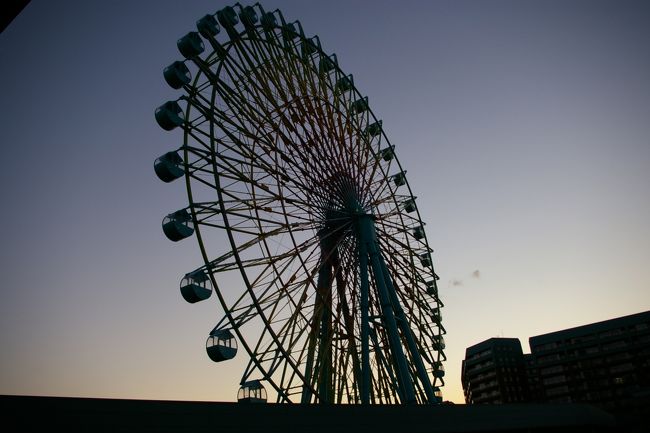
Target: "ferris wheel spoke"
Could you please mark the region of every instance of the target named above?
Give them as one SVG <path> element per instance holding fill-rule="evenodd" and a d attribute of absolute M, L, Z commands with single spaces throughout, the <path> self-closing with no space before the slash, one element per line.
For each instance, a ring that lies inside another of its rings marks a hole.
<path fill-rule="evenodd" d="M 262 285 L 258 283 L 253 286 L 253 289 L 258 291 L 255 296 L 257 302 L 261 305 L 273 305 L 275 301 L 283 296 L 289 296 L 301 287 L 305 287 L 311 282 L 312 278 L 310 277 L 297 283 L 292 291 L 287 287 L 287 283 L 278 282 L 281 274 L 278 274 L 266 284 Z M 294 279 L 304 270 L 299 268 L 290 276 L 288 284 L 293 283 Z M 285 271 L 291 264 L 292 258 L 283 266 Z M 272 263 L 273 267 L 275 268 L 279 267 L 280 263 Z M 275 317 L 271 314 L 268 319 L 272 321 Z M 309 257 L 307 257 L 305 261 L 309 261 Z M 258 280 L 259 276 L 255 279 Z"/>
<path fill-rule="evenodd" d="M 285 143 L 292 143 L 292 141 L 288 139 L 289 138 L 283 136 L 282 138 L 284 139 Z M 285 156 L 285 158 L 283 159 L 289 158 Z M 304 142 L 301 144 L 305 144 Z M 318 159 L 315 160 L 318 161 Z"/>
<path fill-rule="evenodd" d="M 242 94 L 243 91 L 232 89 L 224 80 L 220 80 L 215 89 L 216 94 L 229 106 L 231 110 L 239 112 L 240 114 L 237 120 L 239 120 L 241 126 L 236 129 L 241 130 L 245 129 L 245 122 L 252 125 L 265 125 L 270 124 L 269 119 L 261 112 L 246 100 Z"/>
<path fill-rule="evenodd" d="M 310 107 L 309 106 L 309 111 L 319 114 L 320 114 L 320 117 L 322 121 L 323 120 L 323 114 L 321 109 L 320 111 L 314 110 Z M 321 126 L 321 132 L 322 130 L 323 123 L 321 120 L 320 124 L 318 125 Z M 306 101 L 308 104 L 310 100 L 308 97 L 305 101 Z M 322 109 L 323 108 L 319 105 L 317 105 L 317 107 Z M 313 124 L 312 127 L 314 126 Z"/>
<path fill-rule="evenodd" d="M 278 331 L 278 335 L 283 335 L 283 344 L 289 354 L 290 358 L 286 359 L 277 356 L 277 348 L 272 340 L 264 343 L 267 329 L 263 330 L 263 332 L 254 351 L 258 358 L 269 364 L 267 370 L 272 374 L 281 367 L 281 388 L 285 390 L 285 394 L 290 394 L 295 386 L 290 385 L 297 376 L 300 381 L 304 380 L 300 371 L 297 367 L 300 363 L 300 358 L 295 359 L 293 354 L 296 350 L 295 346 L 299 344 L 300 340 L 304 335 L 299 325 L 300 321 L 295 319 L 302 317 L 302 323 L 307 323 L 300 314 L 294 314 L 286 323 L 287 329 L 291 329 L 291 334 L 287 333 L 282 330 Z M 294 338 L 289 342 L 285 341 L 288 336 L 294 337 L 297 335 L 298 338 Z M 300 297 L 300 302 L 305 303 L 306 295 Z M 298 326 L 290 327 L 293 319 Z M 289 374 L 288 382 L 284 382 L 287 380 L 287 374 Z M 301 308 L 301 303 L 296 305 Z"/>
<path fill-rule="evenodd" d="M 359 189 L 363 190 L 363 179 L 366 174 L 366 168 L 369 164 L 368 162 L 370 158 L 371 150 L 369 146 L 364 146 L 363 140 L 360 139 L 351 135 L 347 135 L 347 141 L 348 145 L 344 147 L 347 152 L 348 164 L 351 169 L 356 184 L 359 185 Z M 368 172 L 367 176 L 373 176 L 375 171 L 371 168 Z M 341 140 L 342 142 L 346 140 Z"/>
<path fill-rule="evenodd" d="M 197 138 L 196 142 L 205 147 L 203 148 L 196 147 L 189 144 L 183 145 L 179 150 L 184 150 L 187 154 L 187 160 L 185 161 L 187 166 L 190 171 L 198 171 L 203 170 L 205 166 L 210 166 L 210 161 L 212 156 L 210 147 Z"/>
<path fill-rule="evenodd" d="M 241 51 L 235 50 L 239 56 L 239 60 L 229 56 L 221 65 L 222 69 L 225 73 L 231 83 L 241 90 L 246 91 L 246 95 L 254 95 L 258 97 L 260 93 L 267 100 L 274 100 L 269 97 L 271 94 L 270 89 L 266 84 L 261 81 L 255 81 L 251 79 L 250 74 L 254 74 L 256 69 L 253 63 L 246 66 L 254 66 L 250 68 L 242 67 L 241 56 Z M 225 89 L 230 89 L 229 94 L 235 96 L 230 86 L 223 82 Z M 239 47 L 239 44 L 234 44 L 233 47 Z M 260 108 L 266 108 L 262 105 L 257 107 Z M 242 99 L 246 100 L 243 94 Z"/>
<path fill-rule="evenodd" d="M 282 85 L 283 82 L 292 82 L 293 78 L 281 73 L 286 69 L 286 62 L 290 56 L 285 53 L 282 53 L 280 48 L 277 44 L 277 40 L 267 40 L 263 42 L 258 39 L 253 39 L 249 52 L 253 52 L 259 55 L 264 60 L 260 63 L 265 66 L 265 70 L 269 75 L 269 80 L 279 92 L 280 97 L 285 103 L 289 103 L 289 97 Z M 249 48 L 247 45 L 243 48 Z"/>
<path fill-rule="evenodd" d="M 266 238 L 280 234 L 286 230 L 283 226 L 274 231 L 268 232 L 263 236 L 255 237 L 231 250 L 221 256 L 210 261 L 206 267 L 215 273 L 223 272 L 239 268 L 241 266 L 236 259 L 236 255 L 241 255 L 255 246 L 263 242 Z M 253 258 L 246 260 L 241 260 L 241 265 L 245 268 L 264 266 L 268 267 L 275 262 L 291 256 L 288 252 L 271 258 L 266 257 L 258 258 Z M 307 249 L 309 245 L 306 241 L 303 245 L 300 245 L 300 249 Z"/>
<path fill-rule="evenodd" d="M 271 191 L 267 185 L 261 182 L 254 182 L 249 185 L 265 192 L 263 195 L 257 192 L 253 195 L 248 188 L 242 198 L 242 189 L 239 184 L 235 182 L 232 187 L 225 185 L 220 190 L 229 198 L 228 203 L 231 210 L 242 210 L 241 206 L 237 206 L 238 203 L 244 205 L 244 210 L 263 210 L 271 214 L 274 213 L 274 208 L 281 206 L 286 209 L 286 206 L 291 206 L 293 211 L 292 220 L 302 220 L 301 215 L 311 215 L 308 204 L 307 199 L 302 197 L 298 197 L 295 193 L 284 186 L 286 191 L 281 191 L 275 192 Z M 273 203 L 273 206 L 268 206 Z"/>
<path fill-rule="evenodd" d="M 337 172 L 348 173 L 351 171 L 347 160 L 337 151 L 339 147 L 336 142 L 332 142 L 328 139 L 320 138 L 324 136 L 323 125 L 313 123 L 309 125 L 310 130 L 306 132 L 307 143 L 321 144 L 318 147 L 322 156 L 329 159 L 330 164 L 334 166 L 332 171 Z M 313 119 L 317 119 L 315 115 Z"/>
<path fill-rule="evenodd" d="M 281 104 L 277 104 L 274 92 L 266 84 L 267 80 L 263 80 L 260 74 L 258 65 L 252 63 L 250 70 L 245 71 L 235 62 L 230 62 L 226 65 L 230 67 L 230 75 L 236 74 L 240 79 L 235 81 L 247 82 L 245 94 L 252 98 L 251 101 L 256 102 L 258 107 L 264 108 L 269 106 L 270 110 L 264 110 L 267 115 L 277 112 L 281 109 Z M 256 74 L 259 80 L 254 80 L 250 73 Z M 280 92 L 281 95 L 285 93 Z"/>
<path fill-rule="evenodd" d="M 187 102 L 188 116 L 191 108 L 195 109 L 200 114 L 187 123 L 185 128 L 195 132 L 194 137 L 198 141 L 205 144 L 196 134 L 204 136 L 211 142 L 213 137 L 211 127 L 214 124 L 236 124 L 224 113 L 215 113 L 211 108 L 212 100 L 200 95 L 189 95 L 191 96 L 181 98 Z M 220 86 L 215 88 L 215 91 L 225 92 L 224 88 L 230 89 L 225 83 L 220 83 Z M 205 132 L 202 128 L 206 128 Z M 205 146 L 209 149 L 208 145 Z"/>
<path fill-rule="evenodd" d="M 253 288 L 251 302 L 257 302 L 258 304 L 268 306 L 269 302 L 263 299 L 269 290 L 275 289 L 277 276 L 272 273 L 273 270 L 277 269 L 277 265 L 272 263 L 261 270 L 257 276 L 253 280 L 252 286 Z M 290 294 L 296 290 L 300 289 L 301 285 L 308 284 L 309 281 L 300 280 L 298 283 L 294 284 L 294 289 L 290 290 L 289 288 L 281 286 L 277 292 L 278 296 L 283 294 Z M 247 297 L 243 294 L 238 301 L 233 304 L 233 308 L 237 307 Z M 292 283 L 293 275 L 289 280 L 288 285 Z M 287 267 L 291 264 L 288 262 Z M 276 294 L 275 290 L 272 295 Z"/>
<path fill-rule="evenodd" d="M 242 77 L 239 79 L 247 81 L 241 83 L 236 94 L 234 89 L 224 83 L 222 85 L 228 92 L 221 92 L 225 102 L 234 109 L 239 110 L 245 110 L 249 113 L 246 118 L 240 119 L 258 125 L 272 125 L 271 115 L 277 111 L 279 107 L 267 107 L 267 104 L 274 101 L 272 94 L 266 93 L 261 89 L 255 87 L 255 82 L 248 78 Z M 236 71 L 229 71 L 226 67 L 225 70 L 231 73 L 239 73 Z"/>
<path fill-rule="evenodd" d="M 292 325 L 302 322 L 306 323 L 308 319 L 303 312 L 304 307 L 310 304 L 306 303 L 313 297 L 309 294 L 310 290 L 313 286 L 313 275 L 304 279 L 302 279 L 291 288 L 282 289 L 274 293 L 266 293 L 267 297 L 258 302 L 273 311 L 269 312 L 269 324 L 276 326 L 278 335 L 281 335 L 283 344 L 290 335 L 289 331 L 294 332 L 296 331 Z M 295 345 L 292 339 L 285 345 L 290 349 Z M 287 308 L 292 308 L 288 313 L 281 311 Z M 297 332 L 295 336 L 297 338 L 301 337 L 301 333 Z M 298 275 L 299 270 L 294 275 Z"/>
<path fill-rule="evenodd" d="M 307 104 L 309 109 L 315 113 L 314 119 L 318 121 L 314 126 L 319 128 L 320 135 L 327 137 L 333 137 L 332 146 L 331 145 L 332 156 L 341 161 L 347 168 L 348 173 L 356 178 L 359 170 L 357 165 L 363 158 L 354 147 L 354 139 L 348 128 L 349 117 L 345 116 L 339 110 L 335 111 L 332 106 L 328 101 L 316 100 L 315 108 L 308 99 Z"/>
<path fill-rule="evenodd" d="M 391 197 L 393 193 L 392 189 L 389 182 L 391 178 L 383 178 L 377 177 L 371 180 L 367 187 L 369 189 L 375 191 L 375 197 Z"/>
<path fill-rule="evenodd" d="M 415 197 L 405 194 L 393 194 L 395 195 L 380 197 L 374 202 L 376 207 L 384 205 L 391 209 L 381 214 L 385 218 L 389 218 L 401 213 L 402 213 L 401 217 L 406 219 L 415 223 L 420 223 L 421 221 L 418 217 L 416 212 L 411 211 L 412 214 L 407 211 L 406 216 L 402 212 L 405 207 L 405 203 L 412 202 L 414 206 Z"/>
<path fill-rule="evenodd" d="M 274 69 L 269 68 L 264 51 L 251 49 L 251 45 L 260 46 L 254 41 L 260 41 L 257 39 L 253 39 L 250 44 L 236 44 L 237 52 L 240 58 L 249 66 L 252 73 L 248 78 L 254 85 L 256 90 L 260 91 L 266 98 L 268 102 L 272 103 L 276 101 L 276 90 L 282 88 L 277 74 L 274 73 Z M 277 95 L 281 97 L 282 102 L 287 103 L 288 99 L 283 91 L 279 91 Z M 273 104 L 274 111 L 279 108 L 278 104 Z"/>
<path fill-rule="evenodd" d="M 291 226 L 292 224 L 309 223 L 310 228 L 313 226 L 312 219 L 312 215 L 297 207 L 292 208 L 291 222 L 289 224 L 285 218 L 284 218 L 287 208 L 280 203 L 276 203 L 280 200 L 273 197 L 273 205 L 271 206 L 256 205 L 247 209 L 260 215 L 259 221 L 263 221 L 266 219 L 261 215 L 266 215 L 270 217 L 278 217 L 278 219 L 273 219 L 272 221 L 277 224 L 281 224 L 284 226 Z"/>
<path fill-rule="evenodd" d="M 257 62 L 253 62 L 246 54 L 244 50 L 237 50 L 240 59 L 248 63 L 249 68 L 245 69 L 239 67 L 239 62 L 233 62 L 227 66 L 233 66 L 233 71 L 238 74 L 242 83 L 246 83 L 247 94 L 251 96 L 251 101 L 257 102 L 260 107 L 267 116 L 279 109 L 279 105 L 276 100 L 275 93 L 268 84 L 270 76 L 262 76 L 266 71 L 260 68 L 260 66 Z M 242 45 L 236 44 L 236 47 L 238 48 Z"/>
<path fill-rule="evenodd" d="M 363 187 L 370 188 L 379 188 L 376 196 L 382 196 L 387 192 L 383 189 L 388 187 L 389 191 L 387 195 L 392 195 L 397 194 L 390 191 L 389 184 L 390 177 L 388 175 L 391 171 L 393 158 L 387 162 L 385 162 L 381 153 L 381 149 L 379 149 L 379 145 L 380 141 L 378 141 L 377 148 L 372 155 L 368 155 L 369 161 L 372 160 L 372 163 L 369 174 L 366 178 L 366 182 Z"/>
<path fill-rule="evenodd" d="M 331 171 L 321 156 L 316 153 L 316 147 L 301 135 L 297 133 L 293 133 L 294 137 L 298 139 L 298 144 L 282 131 L 278 130 L 277 132 L 283 143 L 287 148 L 288 152 L 287 157 L 296 160 L 303 161 L 310 169 L 310 171 L 306 172 L 307 178 L 313 181 L 315 177 L 318 177 L 321 183 L 326 179 L 323 176 L 331 172 Z"/>
<path fill-rule="evenodd" d="M 196 219 L 196 224 L 203 224 L 205 225 L 210 224 L 220 228 L 224 228 L 223 224 L 217 224 L 214 220 L 219 221 L 219 216 L 221 212 L 220 208 L 218 203 L 214 202 L 195 202 L 191 207 Z"/>
<path fill-rule="evenodd" d="M 195 127 L 202 122 L 197 122 L 197 121 L 203 119 L 207 121 L 217 118 L 221 119 L 226 122 L 230 121 L 229 117 L 227 112 L 215 112 L 211 108 L 214 102 L 213 97 L 214 89 L 210 89 L 210 91 L 205 94 L 202 92 L 193 92 L 188 95 L 180 98 L 187 102 L 188 106 L 194 108 L 199 112 L 200 116 L 195 117 L 193 122 L 190 123 Z"/>
<path fill-rule="evenodd" d="M 287 267 L 295 260 L 299 260 L 301 268 L 300 268 L 288 279 L 291 284 L 297 277 L 299 272 L 303 272 L 307 271 L 304 262 L 309 260 L 313 252 L 311 252 L 305 257 L 296 258 L 298 256 L 288 256 L 289 260 L 285 267 Z M 251 287 L 254 288 L 258 287 L 258 283 L 264 276 L 264 272 L 278 271 L 279 262 L 275 262 L 271 264 L 275 268 L 271 270 L 271 266 L 267 266 L 259 275 L 259 276 L 252 280 Z M 309 251 L 314 249 L 317 240 L 313 238 L 309 238 L 300 245 L 297 245 L 296 248 L 301 251 Z M 262 294 L 255 295 L 259 303 L 265 303 L 263 296 L 264 291 Z M 271 280 L 271 284 L 266 291 L 270 290 L 275 280 Z M 298 281 L 298 286 L 304 282 L 310 280 L 304 280 L 302 281 Z M 270 276 L 282 275 L 276 272 L 275 274 L 270 273 Z"/>
<path fill-rule="evenodd" d="M 394 237 L 394 243 L 390 245 L 385 243 L 387 249 L 391 250 L 397 257 L 404 256 L 409 256 L 409 263 L 413 262 L 413 258 L 417 255 L 418 257 L 417 264 L 413 263 L 414 268 L 419 270 L 422 274 L 435 275 L 429 259 L 428 261 L 428 255 L 431 251 L 426 245 L 420 243 L 415 246 L 411 246 L 408 242 L 397 237 Z M 381 230 L 389 236 L 391 235 L 388 232 Z"/>
<path fill-rule="evenodd" d="M 313 158 L 315 163 L 323 164 L 325 161 L 321 154 L 315 152 L 320 149 L 314 146 L 316 143 L 311 136 L 308 136 L 308 131 L 302 127 L 302 133 L 298 130 L 297 125 L 303 125 L 290 122 L 284 114 L 282 116 L 283 122 L 280 122 L 281 127 L 276 131 L 284 144 L 288 150 L 293 151 L 299 154 L 306 151 Z M 289 138 L 294 135 L 301 141 L 297 143 Z"/>
<path fill-rule="evenodd" d="M 202 186 L 212 190 L 216 189 L 211 179 L 212 179 L 214 174 L 212 166 L 206 165 L 199 167 L 188 164 L 190 168 L 186 171 L 189 177 L 194 180 L 202 184 Z"/>

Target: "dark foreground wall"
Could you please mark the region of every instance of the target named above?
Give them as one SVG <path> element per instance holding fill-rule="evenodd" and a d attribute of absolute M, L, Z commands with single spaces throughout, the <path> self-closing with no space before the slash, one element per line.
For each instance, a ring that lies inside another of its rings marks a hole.
<path fill-rule="evenodd" d="M 3 431 L 20 432 L 69 431 L 100 432 L 219 432 L 259 433 L 288 432 L 330 433 L 399 432 L 418 433 L 455 432 L 617 432 L 611 415 L 590 406 L 582 405 L 483 405 L 476 406 L 456 405 L 426 406 L 356 406 L 342 405 L 318 406 L 266 404 L 262 405 L 227 403 L 135 400 L 12 396 L 0 396 Z"/>

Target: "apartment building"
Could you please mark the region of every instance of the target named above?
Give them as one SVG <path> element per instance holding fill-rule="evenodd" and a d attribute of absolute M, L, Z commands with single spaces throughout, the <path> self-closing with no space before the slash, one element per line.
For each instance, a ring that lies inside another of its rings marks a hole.
<path fill-rule="evenodd" d="M 529 338 L 530 354 L 523 354 L 519 340 L 514 338 L 492 338 L 468 348 L 462 366 L 462 382 L 466 403 L 496 403 L 519 402 L 560 403 L 576 402 L 593 404 L 614 413 L 645 412 L 650 409 L 650 311 L 640 313 L 536 336 Z"/>
<path fill-rule="evenodd" d="M 546 402 L 585 402 L 613 410 L 631 406 L 649 398 L 650 394 L 650 311 L 532 337 L 529 340 L 531 354 L 528 362 L 531 394 L 533 401 Z"/>
<path fill-rule="evenodd" d="M 463 362 L 461 375 L 466 403 L 508 403 L 528 401 L 529 397 L 527 385 L 526 366 L 520 342 L 517 338 L 491 338 L 467 349 Z"/>

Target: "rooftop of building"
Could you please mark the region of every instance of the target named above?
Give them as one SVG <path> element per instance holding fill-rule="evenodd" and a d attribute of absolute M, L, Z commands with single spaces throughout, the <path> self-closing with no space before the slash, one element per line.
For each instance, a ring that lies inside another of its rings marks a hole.
<path fill-rule="evenodd" d="M 466 351 L 465 358 L 467 359 L 472 356 L 480 353 L 483 351 L 497 347 L 507 347 L 518 348 L 519 351 L 521 351 L 521 344 L 518 338 L 511 338 L 493 337 L 476 344 L 467 348 Z"/>
<path fill-rule="evenodd" d="M 532 351 L 533 347 L 552 342 L 566 340 L 573 338 L 578 338 L 583 336 L 607 331 L 613 329 L 635 325 L 639 323 L 650 322 L 650 311 L 643 312 L 602 321 L 575 327 L 540 335 L 531 337 L 528 339 Z"/>

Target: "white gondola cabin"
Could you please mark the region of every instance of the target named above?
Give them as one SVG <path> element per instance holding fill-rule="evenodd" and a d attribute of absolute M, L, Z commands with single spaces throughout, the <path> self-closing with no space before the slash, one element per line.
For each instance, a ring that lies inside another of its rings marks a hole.
<path fill-rule="evenodd" d="M 424 229 L 421 225 L 416 227 L 413 230 L 413 236 L 416 238 L 414 239 L 420 240 L 425 237 Z"/>
<path fill-rule="evenodd" d="M 331 56 L 325 56 L 320 59 L 319 66 L 319 71 L 322 73 L 327 73 L 333 70 L 334 70 L 338 63 L 337 60 L 336 54 L 332 54 Z"/>
<path fill-rule="evenodd" d="M 168 183 L 183 176 L 184 172 L 183 165 L 183 160 L 177 152 L 171 151 L 173 152 L 168 152 L 156 159 L 154 163 L 154 170 L 159 179 L 164 182 Z"/>
<path fill-rule="evenodd" d="M 206 342 L 206 351 L 211 360 L 215 362 L 220 362 L 234 358 L 237 352 L 237 343 L 235 337 L 230 330 L 224 329 L 226 330 L 217 330 L 212 332 L 209 336 Z"/>
<path fill-rule="evenodd" d="M 439 308 L 434 308 L 432 314 L 432 318 L 435 323 L 440 324 L 441 320 L 441 313 Z"/>
<path fill-rule="evenodd" d="M 378 122 L 373 123 L 366 127 L 365 132 L 369 137 L 373 137 L 378 135 L 381 134 L 382 130 L 382 120 L 376 121 Z M 395 146 L 391 146 L 392 149 Z"/>
<path fill-rule="evenodd" d="M 258 21 L 258 16 L 255 10 L 252 6 L 246 6 L 241 9 L 239 16 L 241 21 L 247 29 L 252 29 Z"/>
<path fill-rule="evenodd" d="M 301 53 L 304 59 L 309 58 L 313 54 L 317 53 L 321 49 L 321 45 L 318 35 L 308 39 L 304 39 L 301 45 Z"/>
<path fill-rule="evenodd" d="M 243 403 L 266 403 L 267 399 L 267 395 L 266 391 L 264 387 L 259 380 L 249 381 L 242 384 L 238 393 L 238 402 Z"/>
<path fill-rule="evenodd" d="M 445 349 L 445 341 L 443 336 L 442 335 L 438 335 L 433 337 L 433 348 L 436 350 L 440 351 Z"/>
<path fill-rule="evenodd" d="M 396 174 L 392 176 L 395 186 L 398 187 L 402 186 L 406 183 L 405 170 L 401 172 Z"/>
<path fill-rule="evenodd" d="M 210 279 L 206 272 L 200 270 L 188 274 L 181 280 L 180 289 L 182 295 L 185 300 L 190 303 L 195 303 L 209 298 L 212 293 L 212 284 Z"/>
<path fill-rule="evenodd" d="M 221 10 L 217 12 L 217 17 L 220 24 L 227 30 L 232 30 L 237 23 L 238 25 L 239 19 L 234 9 L 230 6 L 226 6 Z"/>
<path fill-rule="evenodd" d="M 261 19 L 261 23 L 264 30 L 268 32 L 273 30 L 277 25 L 277 20 L 273 13 L 267 12 L 262 15 Z"/>
<path fill-rule="evenodd" d="M 194 230 L 191 216 L 187 210 L 188 209 L 182 209 L 168 215 L 163 219 L 162 227 L 167 238 L 175 242 L 186 238 L 190 236 L 194 233 Z"/>
<path fill-rule="evenodd" d="M 403 202 L 403 206 L 404 210 L 408 213 L 411 213 L 415 211 L 416 209 L 415 199 L 413 198 L 409 198 L 411 199 L 408 199 Z"/>
<path fill-rule="evenodd" d="M 336 84 L 336 89 L 339 91 L 347 91 L 351 90 L 354 86 L 354 80 L 352 75 L 350 74 L 339 79 Z"/>
<path fill-rule="evenodd" d="M 192 77 L 190 72 L 186 65 L 181 61 L 176 61 L 163 69 L 163 75 L 165 80 L 169 86 L 175 89 L 180 89 L 185 85 L 190 83 Z"/>
<path fill-rule="evenodd" d="M 207 39 L 215 37 L 220 31 L 220 27 L 218 22 L 216 18 L 212 15 L 208 14 L 199 19 L 196 23 L 197 28 L 200 34 Z"/>
<path fill-rule="evenodd" d="M 445 370 L 443 365 L 441 361 L 436 361 L 434 364 L 434 376 L 438 378 L 443 378 L 445 375 Z"/>
<path fill-rule="evenodd" d="M 354 113 L 359 114 L 365 112 L 369 107 L 368 97 L 364 97 L 354 101 L 351 105 L 351 112 Z"/>
<path fill-rule="evenodd" d="M 201 54 L 205 49 L 204 43 L 200 36 L 198 32 L 189 32 L 184 36 L 177 40 L 177 47 L 179 51 L 184 57 L 189 59 L 197 56 Z"/>
<path fill-rule="evenodd" d="M 183 124 L 182 110 L 179 104 L 175 101 L 169 101 L 155 109 L 155 118 L 160 127 L 167 131 L 170 131 Z"/>
<path fill-rule="evenodd" d="M 394 146 L 392 145 L 379 151 L 379 156 L 385 161 L 389 161 L 393 159 L 394 155 Z"/>
<path fill-rule="evenodd" d="M 436 295 L 438 291 L 437 286 L 437 284 L 435 280 L 430 280 L 426 282 L 427 293 L 430 295 Z"/>
<path fill-rule="evenodd" d="M 442 392 L 441 392 L 439 387 L 434 387 L 434 390 L 435 402 L 440 403 L 442 403 L 443 399 Z"/>
<path fill-rule="evenodd" d="M 288 23 L 282 26 L 282 35 L 284 40 L 288 42 L 289 41 L 291 41 L 299 36 L 298 31 L 295 24 L 293 23 Z"/>

